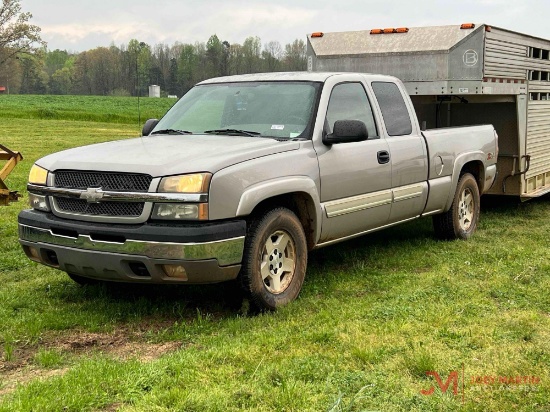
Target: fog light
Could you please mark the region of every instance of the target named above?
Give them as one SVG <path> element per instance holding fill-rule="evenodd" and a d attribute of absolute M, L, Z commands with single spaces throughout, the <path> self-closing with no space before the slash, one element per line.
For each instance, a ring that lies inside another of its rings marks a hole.
<path fill-rule="evenodd" d="M 26 248 L 28 258 L 36 262 L 41 262 L 41 258 L 40 253 L 38 249 L 33 247 L 27 246 Z"/>
<path fill-rule="evenodd" d="M 188 279 L 185 268 L 183 266 L 179 265 L 162 265 L 162 267 L 165 273 L 168 277 L 177 278 L 183 280 L 188 280 Z"/>
<path fill-rule="evenodd" d="M 154 205 L 152 216 L 153 219 L 180 220 L 208 220 L 208 207 L 207 203 L 195 204 L 161 203 Z"/>
<path fill-rule="evenodd" d="M 32 193 L 29 193 L 29 200 L 30 206 L 34 209 L 49 212 L 50 210 L 48 203 L 46 199 L 46 196 L 37 195 Z"/>

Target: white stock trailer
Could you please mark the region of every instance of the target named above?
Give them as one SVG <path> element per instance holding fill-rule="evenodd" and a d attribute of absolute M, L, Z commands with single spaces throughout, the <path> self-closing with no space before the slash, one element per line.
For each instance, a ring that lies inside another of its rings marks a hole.
<path fill-rule="evenodd" d="M 308 36 L 307 55 L 308 71 L 330 72 L 334 71 L 380 73 L 396 76 L 403 81 L 415 107 L 419 122 L 426 128 L 450 127 L 478 124 L 493 124 L 499 136 L 498 177 L 488 193 L 519 196 L 526 200 L 550 192 L 550 41 L 488 25 L 463 24 L 448 26 L 377 29 L 362 31 L 327 33 L 317 32 Z"/>

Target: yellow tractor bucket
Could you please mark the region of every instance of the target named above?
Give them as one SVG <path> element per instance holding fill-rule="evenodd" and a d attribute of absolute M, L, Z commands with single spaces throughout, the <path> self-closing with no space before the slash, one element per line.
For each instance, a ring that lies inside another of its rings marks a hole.
<path fill-rule="evenodd" d="M 1 169 L 0 170 L 0 206 L 4 205 L 8 205 L 12 201 L 16 201 L 21 196 L 15 191 L 10 191 L 4 182 L 7 177 L 19 161 L 23 159 L 22 155 L 16 151 L 12 151 L 0 144 L 0 162 L 5 161 L 7 162 L 2 166 L 1 162 L 0 164 Z"/>

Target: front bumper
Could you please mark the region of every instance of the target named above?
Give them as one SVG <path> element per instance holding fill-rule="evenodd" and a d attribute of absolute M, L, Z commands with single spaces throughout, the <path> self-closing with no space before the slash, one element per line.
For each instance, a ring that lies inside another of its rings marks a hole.
<path fill-rule="evenodd" d="M 77 221 L 57 218 L 53 214 L 24 209 L 18 217 L 20 243 L 29 258 L 40 263 L 77 275 L 97 279 L 115 281 L 149 283 L 214 283 L 237 278 L 241 264 L 247 223 L 243 220 L 189 224 L 171 223 L 148 223 L 137 225 L 118 225 Z M 170 277 L 164 269 L 164 265 L 176 265 L 184 268 L 178 277 Z"/>

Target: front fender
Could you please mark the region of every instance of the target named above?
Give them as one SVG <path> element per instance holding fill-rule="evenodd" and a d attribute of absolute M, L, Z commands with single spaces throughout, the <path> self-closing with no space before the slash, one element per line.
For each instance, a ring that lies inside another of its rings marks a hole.
<path fill-rule="evenodd" d="M 246 216 L 250 214 L 258 204 L 267 199 L 282 195 L 293 193 L 304 193 L 310 198 L 313 205 L 314 216 L 311 217 L 315 219 L 313 227 L 314 231 L 314 239 L 317 242 L 321 232 L 321 226 L 322 220 L 319 195 L 316 184 L 311 178 L 304 176 L 288 176 L 269 180 L 255 184 L 247 188 L 241 196 L 237 209 L 236 216 Z"/>

